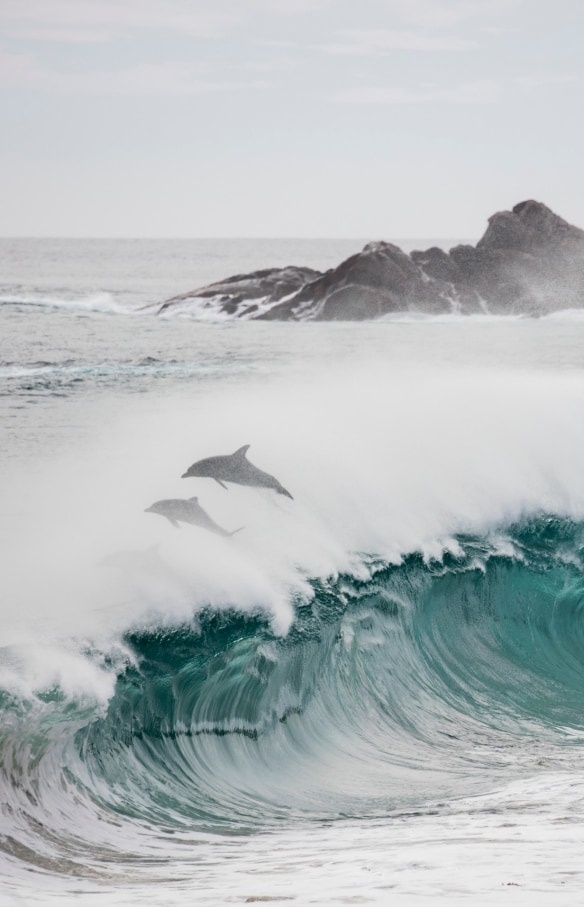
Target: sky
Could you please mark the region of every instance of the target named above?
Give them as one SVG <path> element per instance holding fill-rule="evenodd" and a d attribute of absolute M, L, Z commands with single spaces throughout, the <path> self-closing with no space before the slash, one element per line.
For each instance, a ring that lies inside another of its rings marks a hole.
<path fill-rule="evenodd" d="M 307 0 L 0 0 L 0 236 L 131 237 L 355 237 L 377 239 L 416 237 L 480 237 L 490 215 L 528 198 L 540 200 L 571 222 L 584 227 L 584 120 L 581 103 L 584 74 L 584 2 L 578 0 Z"/>

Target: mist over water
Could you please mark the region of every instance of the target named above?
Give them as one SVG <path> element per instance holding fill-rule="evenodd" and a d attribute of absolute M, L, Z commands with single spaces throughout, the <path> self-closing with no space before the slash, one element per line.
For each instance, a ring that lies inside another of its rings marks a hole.
<path fill-rule="evenodd" d="M 359 897 L 400 904 L 421 896 L 446 905 L 455 897 L 495 904 L 508 883 L 525 904 L 537 889 L 560 903 L 573 903 L 579 887 L 581 850 L 584 542 L 584 369 L 581 318 L 567 314 L 536 322 L 487 319 L 353 325 L 198 325 L 9 303 L 1 308 L 0 418 L 6 443 L 2 469 L 0 660 L 0 885 L 13 902 L 144 904 L 232 903 L 262 896 L 320 903 Z M 246 443 L 250 461 L 275 476 L 295 498 L 233 485 L 226 491 L 210 479 L 181 479 L 188 466 L 202 457 L 233 452 Z M 180 529 L 145 509 L 158 499 L 194 497 L 225 530 L 244 529 L 228 540 L 188 525 Z"/>
<path fill-rule="evenodd" d="M 391 365 L 372 362 L 312 368 L 308 374 L 264 380 L 252 376 L 234 386 L 229 382 L 187 394 L 180 390 L 156 406 L 101 402 L 93 404 L 89 437 L 62 456 L 36 462 L 34 471 L 14 469 L 6 495 L 13 522 L 4 543 L 8 566 L 7 582 L 15 606 L 8 620 L 18 625 L 30 618 L 33 625 L 47 613 L 63 629 L 72 622 L 100 624 L 104 607 L 138 608 L 140 619 L 163 598 L 165 619 L 179 618 L 207 602 L 266 611 L 278 632 L 287 632 L 294 615 L 289 595 L 306 593 L 305 576 L 323 577 L 354 568 L 362 552 L 393 562 L 416 550 L 437 557 L 458 532 L 486 533 L 542 511 L 581 519 L 584 505 L 584 477 L 582 470 L 584 383 L 579 375 L 475 371 Z M 292 489 L 294 503 L 270 492 L 232 486 L 228 492 L 209 479 L 180 479 L 189 464 L 204 456 L 230 452 L 250 442 L 249 458 Z M 151 560 L 169 562 L 168 578 L 189 590 L 186 598 L 166 595 L 161 570 L 156 578 L 157 594 L 132 606 L 127 571 L 108 568 L 107 558 L 118 552 L 154 552 Z M 245 525 L 245 531 L 228 541 L 189 526 L 178 531 L 162 518 L 143 512 L 155 499 L 193 496 L 228 531 Z"/>

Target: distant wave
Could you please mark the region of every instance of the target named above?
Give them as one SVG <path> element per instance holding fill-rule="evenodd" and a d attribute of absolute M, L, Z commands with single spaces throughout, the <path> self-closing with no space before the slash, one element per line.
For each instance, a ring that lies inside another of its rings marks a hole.
<path fill-rule="evenodd" d="M 52 295 L 40 290 L 36 292 L 0 292 L 0 305 L 7 305 L 54 308 L 75 311 L 82 311 L 112 314 L 130 314 L 132 310 L 120 304 L 111 293 L 103 291 L 76 296 L 68 292 L 62 295 Z"/>

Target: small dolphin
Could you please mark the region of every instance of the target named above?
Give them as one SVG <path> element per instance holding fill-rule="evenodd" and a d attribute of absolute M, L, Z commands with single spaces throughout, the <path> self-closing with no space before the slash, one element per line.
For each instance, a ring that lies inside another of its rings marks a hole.
<path fill-rule="evenodd" d="M 182 522 L 201 527 L 224 537 L 229 537 L 240 531 L 243 526 L 233 532 L 229 532 L 218 525 L 212 519 L 198 503 L 198 497 L 187 499 L 168 499 L 157 501 L 144 511 L 158 514 L 167 518 L 175 528 L 180 528 L 179 523 Z"/>
<path fill-rule="evenodd" d="M 269 488 L 292 499 L 292 495 L 282 486 L 276 478 L 253 465 L 246 457 L 250 444 L 243 446 L 231 455 L 216 456 L 203 459 L 191 465 L 182 478 L 195 477 L 211 477 L 226 489 L 225 482 L 256 487 Z"/>

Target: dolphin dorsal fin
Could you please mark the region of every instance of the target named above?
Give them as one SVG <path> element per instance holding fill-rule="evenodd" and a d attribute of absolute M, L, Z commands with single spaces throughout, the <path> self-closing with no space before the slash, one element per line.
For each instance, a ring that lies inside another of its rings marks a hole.
<path fill-rule="evenodd" d="M 233 455 L 234 457 L 245 458 L 246 454 L 250 447 L 249 443 L 239 448 Z"/>
<path fill-rule="evenodd" d="M 196 503 L 198 502 L 198 497 L 192 497 L 188 499 L 189 502 Z"/>

